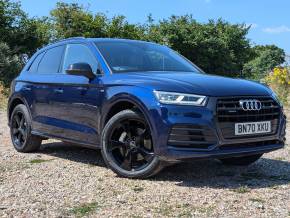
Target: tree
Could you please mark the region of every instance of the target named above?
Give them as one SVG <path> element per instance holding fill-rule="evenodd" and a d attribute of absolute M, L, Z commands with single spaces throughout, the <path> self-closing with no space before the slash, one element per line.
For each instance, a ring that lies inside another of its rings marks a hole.
<path fill-rule="evenodd" d="M 256 46 L 252 48 L 254 54 L 254 58 L 250 61 L 244 65 L 243 72 L 244 76 L 251 79 L 260 80 L 265 77 L 267 73 L 274 69 L 274 67 L 278 66 L 284 63 L 285 61 L 285 54 L 284 50 L 274 45 L 267 45 L 265 46 Z"/>
<path fill-rule="evenodd" d="M 250 27 L 244 24 L 231 24 L 221 19 L 215 21 L 210 19 L 208 23 L 198 23 L 191 15 L 179 16 L 171 16 L 170 18 L 155 22 L 151 15 L 148 16 L 148 22 L 143 25 L 137 24 L 132 24 L 127 21 L 125 16 L 115 16 L 110 19 L 104 14 L 97 13 L 96 16 L 81 5 L 77 4 L 57 3 L 56 8 L 51 11 L 52 28 L 54 33 L 55 39 L 66 38 L 75 36 L 94 37 L 101 37 L 138 39 L 155 42 L 167 45 L 180 53 L 196 64 L 208 73 L 236 77 L 240 76 L 242 71 L 247 69 L 253 59 L 258 57 L 261 52 L 251 48 L 250 42 L 247 36 Z"/>
<path fill-rule="evenodd" d="M 125 16 L 114 16 L 112 19 L 108 20 L 108 24 L 106 30 L 106 37 L 115 38 L 135 39 L 144 39 L 145 37 L 145 32 L 144 34 L 145 29 L 142 26 L 134 24 L 129 24 Z"/>
<path fill-rule="evenodd" d="M 43 27 L 49 23 L 44 19 L 40 19 L 32 18 L 34 19 L 29 19 L 26 13 L 22 11 L 19 2 L 13 2 L 9 0 L 0 0 L 0 41 L 6 43 L 10 47 L 12 52 L 16 54 L 21 54 L 26 53 L 30 55 L 35 52 L 37 48 L 47 43 L 50 37 L 51 36 L 46 36 L 47 32 L 40 32 L 38 28 Z"/>
<path fill-rule="evenodd" d="M 126 16 L 115 16 L 111 19 L 108 19 L 105 14 L 99 13 L 98 12 L 95 16 L 87 10 L 82 6 L 78 4 L 58 3 L 55 9 L 51 11 L 52 20 L 56 35 L 55 37 L 56 39 L 72 37 L 80 36 L 87 37 L 101 37 L 120 38 L 141 39 L 143 35 L 144 30 L 138 25 L 133 24 L 129 24 L 125 17 Z"/>
<path fill-rule="evenodd" d="M 21 58 L 24 53 L 30 56 L 40 47 L 48 43 L 51 37 L 50 32 L 51 32 L 51 28 L 47 18 L 29 18 L 25 12 L 21 10 L 20 3 L 7 0 L 0 0 L 0 82 L 4 83 L 7 87 L 11 81 L 20 71 L 23 64 Z"/>
<path fill-rule="evenodd" d="M 246 36 L 249 29 L 245 24 L 235 24 L 233 25 L 220 19 L 216 21 L 211 20 L 207 23 L 203 24 L 199 23 L 189 15 L 184 16 L 173 16 L 168 19 L 163 20 L 157 24 L 149 24 L 148 35 L 148 39 L 164 44 L 168 45 L 182 54 L 195 63 L 208 73 L 232 76 L 232 77 L 239 76 L 244 64 L 250 60 L 250 43 Z"/>
<path fill-rule="evenodd" d="M 284 62 L 285 56 L 284 51 L 276 46 L 256 46 L 252 48 L 247 35 L 250 27 L 244 24 L 231 24 L 221 19 L 215 20 L 210 20 L 206 23 L 201 23 L 195 20 L 192 15 L 178 16 L 171 16 L 170 18 L 156 21 L 149 14 L 147 23 L 143 24 L 133 24 L 128 22 L 125 16 L 119 15 L 109 18 L 103 13 L 93 13 L 83 6 L 79 4 L 75 3 L 70 4 L 61 2 L 57 3 L 55 9 L 52 10 L 49 17 L 35 18 L 29 18 L 27 14 L 21 10 L 20 3 L 10 0 L 0 0 L 0 30 L 1 54 L 1 80 L 4 80 L 6 85 L 19 71 L 18 67 L 21 65 L 20 57 L 24 54 L 32 55 L 38 48 L 52 41 L 65 38 L 77 36 L 92 37 L 102 37 L 136 39 L 148 41 L 152 41 L 166 45 L 179 52 L 200 67 L 207 73 L 236 77 L 240 76 L 241 72 L 249 78 L 259 79 L 263 77 L 265 73 Z M 15 65 L 8 69 L 10 63 Z"/>
<path fill-rule="evenodd" d="M 94 17 L 90 12 L 85 11 L 83 7 L 75 3 L 71 4 L 66 3 L 58 2 L 55 9 L 52 10 L 50 14 L 51 14 L 53 25 L 57 39 L 78 36 L 90 37 L 94 31 L 95 34 L 97 29 L 100 31 L 98 36 L 100 36 L 102 31 L 103 30 L 99 29 L 100 25 L 94 25 Z M 98 20 L 104 22 L 99 24 L 105 24 L 104 20 Z"/>
<path fill-rule="evenodd" d="M 6 86 L 8 86 L 10 83 L 16 76 L 20 71 L 23 65 L 23 63 L 18 55 L 15 55 L 14 52 L 12 52 L 8 45 L 2 42 L 0 42 L 0 74 L 1 82 Z"/>

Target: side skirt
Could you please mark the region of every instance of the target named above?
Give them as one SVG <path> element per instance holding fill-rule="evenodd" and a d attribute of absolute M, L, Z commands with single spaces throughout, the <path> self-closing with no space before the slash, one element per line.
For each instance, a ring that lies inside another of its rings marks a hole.
<path fill-rule="evenodd" d="M 94 149 L 101 149 L 101 147 L 98 143 L 97 145 L 95 144 L 90 144 L 82 142 L 83 141 L 73 140 L 68 138 L 64 138 L 56 136 L 50 134 L 42 133 L 35 131 L 31 131 L 31 134 L 43 137 L 43 138 L 47 139 L 51 138 L 63 141 L 68 142 L 79 145 L 83 147 Z"/>

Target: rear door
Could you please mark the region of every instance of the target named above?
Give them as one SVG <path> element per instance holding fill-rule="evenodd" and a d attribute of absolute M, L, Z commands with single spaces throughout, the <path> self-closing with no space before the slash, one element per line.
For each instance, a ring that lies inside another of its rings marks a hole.
<path fill-rule="evenodd" d="M 29 80 L 31 83 L 30 89 L 33 97 L 33 101 L 31 109 L 33 130 L 40 133 L 55 135 L 55 116 L 57 112 L 53 104 L 52 103 L 51 99 L 55 92 L 57 87 L 56 84 L 56 76 L 60 71 L 60 67 L 62 59 L 64 49 L 64 45 L 49 48 L 38 56 L 30 67 L 29 72 Z"/>

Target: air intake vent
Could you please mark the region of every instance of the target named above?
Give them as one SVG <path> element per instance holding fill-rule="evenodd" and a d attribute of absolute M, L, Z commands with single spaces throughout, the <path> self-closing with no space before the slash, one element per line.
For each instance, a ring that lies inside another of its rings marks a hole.
<path fill-rule="evenodd" d="M 215 137 L 209 129 L 198 125 L 174 125 L 171 130 L 171 132 L 169 136 L 168 144 L 171 146 L 175 147 L 184 148 L 206 149 L 213 144 L 215 144 L 216 139 Z"/>

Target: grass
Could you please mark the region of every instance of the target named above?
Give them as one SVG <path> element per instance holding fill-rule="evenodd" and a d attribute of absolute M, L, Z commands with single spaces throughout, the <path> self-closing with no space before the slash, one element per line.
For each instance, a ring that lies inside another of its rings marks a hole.
<path fill-rule="evenodd" d="M 203 207 L 197 208 L 197 210 L 199 213 L 206 214 L 206 216 L 208 216 L 212 213 L 215 208 L 215 206 L 206 206 L 208 207 Z"/>
<path fill-rule="evenodd" d="M 99 182 L 103 182 L 105 180 L 103 178 L 99 178 L 97 179 Z"/>
<path fill-rule="evenodd" d="M 278 157 L 274 159 L 277 160 L 282 161 L 286 159 L 287 158 L 282 157 Z"/>
<path fill-rule="evenodd" d="M 128 217 L 135 218 L 142 218 L 142 216 L 141 215 L 137 215 L 135 214 Z"/>
<path fill-rule="evenodd" d="M 241 186 L 237 188 L 232 190 L 233 191 L 237 193 L 243 194 L 246 193 L 250 192 L 250 189 L 246 186 Z"/>
<path fill-rule="evenodd" d="M 99 207 L 98 203 L 94 202 L 90 203 L 86 203 L 76 207 L 72 208 L 71 212 L 73 212 L 71 213 L 78 217 L 83 217 L 92 213 L 96 211 Z"/>
<path fill-rule="evenodd" d="M 158 207 L 158 211 L 157 211 L 160 215 L 165 216 L 167 217 L 171 215 L 171 214 L 174 210 L 174 209 L 171 205 L 167 205 L 166 204 L 162 205 L 159 209 Z"/>
<path fill-rule="evenodd" d="M 144 188 L 139 186 L 134 186 L 133 189 L 134 192 L 140 192 L 144 190 Z"/>
<path fill-rule="evenodd" d="M 180 217 L 193 217 L 192 215 L 193 211 L 195 213 L 197 212 L 198 214 L 202 214 L 203 216 L 210 217 L 213 212 L 215 208 L 215 206 L 205 206 L 195 207 L 183 206 L 183 211 L 177 216 Z"/>
<path fill-rule="evenodd" d="M 89 168 L 97 167 L 95 166 L 97 165 L 90 163 L 88 164 L 87 164 Z"/>
<path fill-rule="evenodd" d="M 185 211 L 184 211 L 177 215 L 179 216 L 176 216 L 180 218 L 187 217 L 192 217 L 192 215 L 191 211 L 187 210 Z"/>
<path fill-rule="evenodd" d="M 9 89 L 5 88 L 0 82 L 0 109 L 3 109 L 7 107 L 7 103 L 8 97 Z"/>
<path fill-rule="evenodd" d="M 11 171 L 14 171 L 15 169 L 20 170 L 25 170 L 30 168 L 30 165 L 26 163 L 22 162 L 17 162 L 12 164 L 11 162 L 6 162 L 5 165 L 0 165 L 0 174 L 3 173 Z"/>
<path fill-rule="evenodd" d="M 32 159 L 34 160 L 30 160 L 29 163 L 34 164 L 38 164 L 51 161 L 54 159 L 44 160 L 46 159 Z"/>
<path fill-rule="evenodd" d="M 252 202 L 265 203 L 265 200 L 258 198 L 250 198 L 249 200 Z"/>
<path fill-rule="evenodd" d="M 188 203 L 183 203 L 185 204 L 180 204 L 175 207 L 178 208 L 180 210 L 182 211 L 178 213 L 177 217 L 192 217 L 192 212 L 191 205 Z"/>
<path fill-rule="evenodd" d="M 0 109 L 6 109 L 7 105 L 7 98 L 3 96 L 2 97 L 0 92 Z"/>
<path fill-rule="evenodd" d="M 0 184 L 2 184 L 4 180 L 4 178 L 2 177 L 0 177 Z"/>
<path fill-rule="evenodd" d="M 190 217 L 194 216 L 191 214 L 196 213 L 201 214 L 208 217 L 209 216 L 212 214 L 215 208 L 215 206 L 207 206 L 209 205 L 201 206 L 195 206 L 185 203 L 187 204 L 179 204 L 175 206 L 164 204 L 161 207 L 157 208 L 157 213 L 162 216 L 167 217 L 175 217 L 173 216 L 180 217 Z"/>
<path fill-rule="evenodd" d="M 278 190 L 279 188 L 279 186 L 277 185 L 273 185 L 268 187 L 274 190 Z"/>

